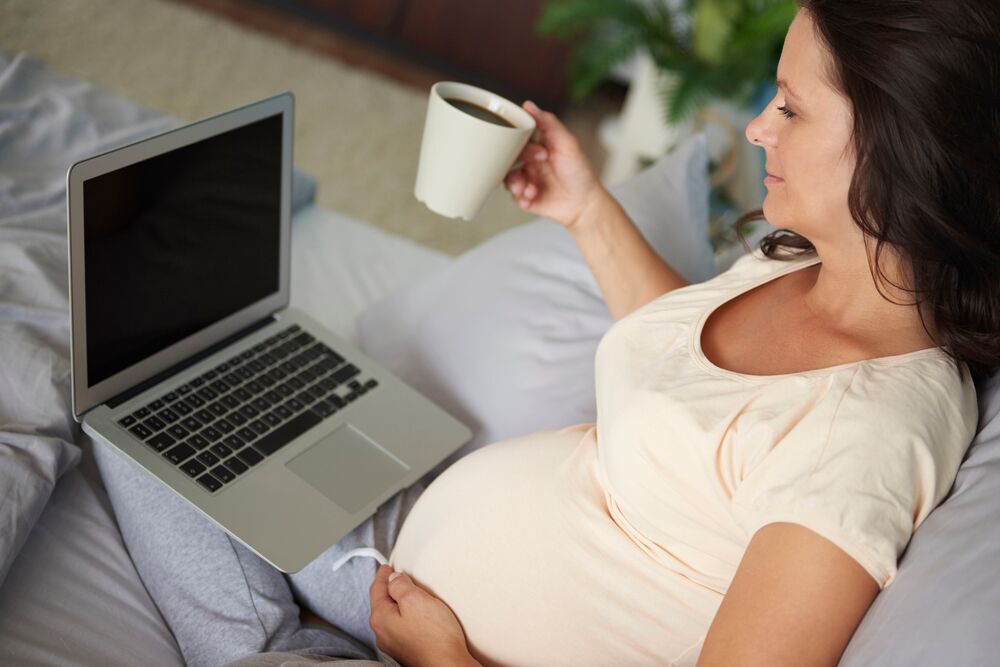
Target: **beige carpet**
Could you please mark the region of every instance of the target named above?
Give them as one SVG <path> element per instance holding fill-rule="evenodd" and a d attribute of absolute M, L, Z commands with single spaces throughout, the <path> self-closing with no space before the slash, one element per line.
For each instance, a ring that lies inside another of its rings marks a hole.
<path fill-rule="evenodd" d="M 498 190 L 475 223 L 448 220 L 430 212 L 412 196 L 426 94 L 297 48 L 194 9 L 164 0 L 0 0 L 0 48 L 9 52 L 25 51 L 49 64 L 52 68 L 115 90 L 142 105 L 189 121 L 290 89 L 296 96 L 296 165 L 317 177 L 319 204 L 363 220 L 453 255 L 528 218 Z"/>

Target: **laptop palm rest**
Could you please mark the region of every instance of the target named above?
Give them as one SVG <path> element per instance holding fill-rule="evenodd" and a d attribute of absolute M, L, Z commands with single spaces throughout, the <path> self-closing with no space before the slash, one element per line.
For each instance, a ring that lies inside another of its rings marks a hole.
<path fill-rule="evenodd" d="M 319 492 L 349 512 L 356 513 L 405 476 L 409 468 L 350 424 L 346 424 L 326 436 L 311 447 L 286 464 L 289 469 Z"/>

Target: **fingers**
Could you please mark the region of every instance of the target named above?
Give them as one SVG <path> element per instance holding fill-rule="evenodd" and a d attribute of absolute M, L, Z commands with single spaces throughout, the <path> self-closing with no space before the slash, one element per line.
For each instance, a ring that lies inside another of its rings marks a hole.
<path fill-rule="evenodd" d="M 572 151 L 576 149 L 577 143 L 574 136 L 553 113 L 541 110 L 534 102 L 528 100 L 523 103 L 522 107 L 534 118 L 540 138 L 539 143 L 555 151 Z"/>
<path fill-rule="evenodd" d="M 407 598 L 424 593 L 413 581 L 410 576 L 404 573 L 394 572 L 388 579 L 388 593 L 395 604 L 399 605 L 404 603 Z"/>
<path fill-rule="evenodd" d="M 370 589 L 371 608 L 373 616 L 379 613 L 399 613 L 397 604 L 389 592 L 389 578 L 393 571 L 392 567 L 388 565 L 382 565 L 377 572 Z"/>

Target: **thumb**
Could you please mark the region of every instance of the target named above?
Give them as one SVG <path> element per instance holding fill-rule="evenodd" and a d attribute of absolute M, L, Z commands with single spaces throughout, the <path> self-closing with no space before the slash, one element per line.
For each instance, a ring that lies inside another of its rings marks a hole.
<path fill-rule="evenodd" d="M 524 101 L 523 108 L 534 118 L 538 130 L 541 135 L 541 141 L 553 149 L 567 148 L 575 139 L 572 134 L 558 118 L 555 114 L 542 110 L 532 100 Z"/>
<path fill-rule="evenodd" d="M 415 584 L 409 575 L 401 572 L 394 572 L 388 576 L 388 593 L 391 598 L 398 603 L 405 598 L 422 592 L 420 588 Z"/>

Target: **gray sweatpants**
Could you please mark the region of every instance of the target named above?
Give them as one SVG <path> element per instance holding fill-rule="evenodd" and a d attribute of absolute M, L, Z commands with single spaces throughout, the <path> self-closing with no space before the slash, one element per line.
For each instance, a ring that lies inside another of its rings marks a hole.
<path fill-rule="evenodd" d="M 97 443 L 93 450 L 127 548 L 140 576 L 177 641 L 187 665 L 194 667 L 224 665 L 250 654 L 272 651 L 350 659 L 375 660 L 384 657 L 376 653 L 374 636 L 368 623 L 370 613 L 369 588 L 378 566 L 371 558 L 354 558 L 334 573 L 330 565 L 346 551 L 366 545 L 389 555 L 404 518 L 424 488 L 418 484 L 399 493 L 380 507 L 376 514 L 356 528 L 300 572 L 289 576 L 275 569 L 208 520 L 154 478 L 111 448 Z M 299 604 L 304 605 L 341 630 L 300 625 Z"/>

